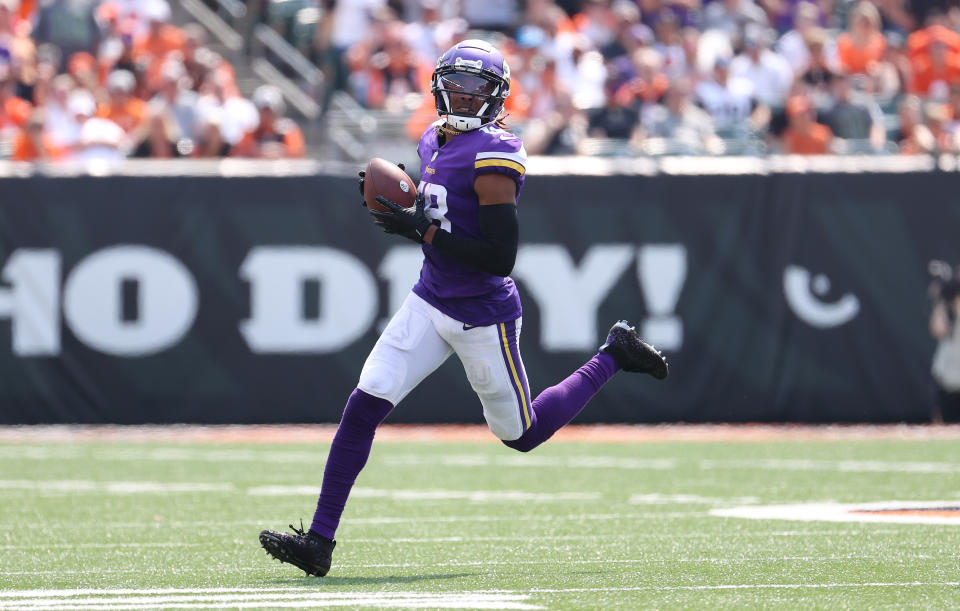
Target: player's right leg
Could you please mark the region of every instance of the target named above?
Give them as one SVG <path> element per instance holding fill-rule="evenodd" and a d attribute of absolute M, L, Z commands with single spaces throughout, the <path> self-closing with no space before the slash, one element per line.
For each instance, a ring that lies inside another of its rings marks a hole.
<path fill-rule="evenodd" d="M 277 559 L 297 566 L 309 574 L 323 576 L 329 570 L 336 531 L 352 486 L 368 459 L 376 429 L 396 404 L 452 354 L 452 348 L 438 334 L 431 319 L 430 307 L 412 292 L 388 324 L 364 365 L 357 388 L 350 396 L 330 449 L 324 472 L 322 487 L 313 521 L 308 531 L 294 529 L 295 534 L 264 530 L 260 536 L 261 543 L 268 553 Z"/>
<path fill-rule="evenodd" d="M 666 377 L 668 370 L 666 362 L 660 353 L 641 340 L 634 329 L 621 320 L 612 327 L 605 343 L 594 357 L 559 383 L 546 389 L 531 401 L 529 389 L 519 349 L 520 320 L 462 332 L 446 330 L 446 338 L 454 347 L 463 362 L 468 376 L 484 407 L 484 415 L 491 429 L 508 447 L 525 452 L 536 448 L 573 419 L 608 380 L 620 370 L 647 373 L 659 379 Z"/>

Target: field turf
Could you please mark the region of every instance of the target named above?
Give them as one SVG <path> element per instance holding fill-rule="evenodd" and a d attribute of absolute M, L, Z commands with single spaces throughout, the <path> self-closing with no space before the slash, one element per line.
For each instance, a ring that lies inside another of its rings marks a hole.
<path fill-rule="evenodd" d="M 960 607 L 960 524 L 875 523 L 745 519 L 712 515 L 710 510 L 745 505 L 821 502 L 938 501 L 960 506 L 960 439 L 903 438 L 658 441 L 603 443 L 553 441 L 529 454 L 518 454 L 493 441 L 379 441 L 346 509 L 330 574 L 319 580 L 266 557 L 257 541 L 259 530 L 310 523 L 329 443 L 205 443 L 172 441 L 34 440 L 0 442 L 0 609 L 293 608 L 654 609 L 887 609 Z"/>

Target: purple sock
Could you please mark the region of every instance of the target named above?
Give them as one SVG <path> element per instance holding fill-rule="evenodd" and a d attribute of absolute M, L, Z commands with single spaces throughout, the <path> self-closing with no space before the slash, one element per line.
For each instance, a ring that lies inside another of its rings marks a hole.
<path fill-rule="evenodd" d="M 531 425 L 519 439 L 502 442 L 509 447 L 524 452 L 532 450 L 551 437 L 555 432 L 568 423 L 581 411 L 596 393 L 618 370 L 616 363 L 609 354 L 599 353 L 589 361 L 558 384 L 546 389 L 533 400 L 531 406 Z"/>
<path fill-rule="evenodd" d="M 333 539 L 349 494 L 357 476 L 367 462 L 377 426 L 383 421 L 393 408 L 391 403 L 356 389 L 349 398 L 336 434 L 331 445 L 324 472 L 322 487 L 316 510 L 310 530 L 322 536 Z"/>

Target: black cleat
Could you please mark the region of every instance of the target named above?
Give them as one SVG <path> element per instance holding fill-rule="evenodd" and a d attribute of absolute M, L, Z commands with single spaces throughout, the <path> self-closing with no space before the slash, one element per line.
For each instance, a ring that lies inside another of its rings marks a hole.
<path fill-rule="evenodd" d="M 260 543 L 269 555 L 282 562 L 291 564 L 305 571 L 308 575 L 325 576 L 331 567 L 332 554 L 336 542 L 311 531 L 304 532 L 302 528 L 289 527 L 297 534 L 292 534 L 268 530 L 262 531 L 259 536 Z"/>
<path fill-rule="evenodd" d="M 663 355 L 652 346 L 643 341 L 633 327 L 629 326 L 626 321 L 621 320 L 614 324 L 610 330 L 605 343 L 600 347 L 600 351 L 612 356 L 619 367 L 625 371 L 632 372 L 648 373 L 657 379 L 665 379 L 669 373 L 669 367 Z"/>

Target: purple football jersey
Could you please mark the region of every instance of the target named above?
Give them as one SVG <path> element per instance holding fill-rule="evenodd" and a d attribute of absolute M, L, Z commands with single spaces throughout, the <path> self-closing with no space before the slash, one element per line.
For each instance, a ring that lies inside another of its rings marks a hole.
<path fill-rule="evenodd" d="M 440 228 L 453 234 L 480 239 L 479 204 L 473 184 L 478 176 L 490 173 L 502 173 L 514 179 L 519 193 L 525 178 L 526 153 L 519 137 L 497 127 L 489 125 L 452 137 L 440 148 L 436 129 L 431 125 L 420 139 L 418 150 L 421 160 L 420 192 L 425 196 L 427 213 Z M 469 325 L 484 326 L 518 319 L 521 314 L 520 300 L 513 280 L 484 272 L 462 263 L 424 243 L 422 248 L 425 256 L 419 280 L 413 289 L 416 294 L 445 314 Z"/>

